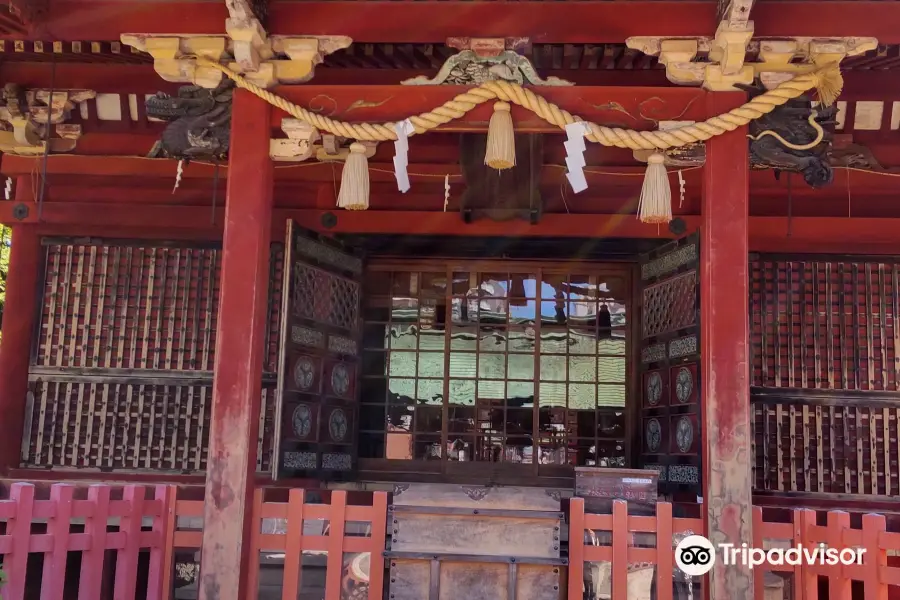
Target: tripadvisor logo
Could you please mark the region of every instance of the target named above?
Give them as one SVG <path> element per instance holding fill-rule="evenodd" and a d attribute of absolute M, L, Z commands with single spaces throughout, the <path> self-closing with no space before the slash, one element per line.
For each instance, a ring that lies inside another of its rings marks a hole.
<path fill-rule="evenodd" d="M 675 560 L 678 567 L 688 576 L 702 576 L 711 571 L 717 560 L 717 554 L 721 554 L 722 564 L 726 566 L 743 565 L 752 569 L 765 563 L 773 566 L 826 565 L 831 566 L 842 565 L 862 565 L 866 550 L 862 548 L 848 548 L 840 549 L 827 547 L 823 544 L 811 547 L 798 546 L 786 548 L 777 548 L 765 549 L 748 547 L 745 543 L 738 547 L 733 544 L 720 544 L 718 550 L 705 536 L 693 535 L 682 540 L 677 546 L 675 552 Z"/>

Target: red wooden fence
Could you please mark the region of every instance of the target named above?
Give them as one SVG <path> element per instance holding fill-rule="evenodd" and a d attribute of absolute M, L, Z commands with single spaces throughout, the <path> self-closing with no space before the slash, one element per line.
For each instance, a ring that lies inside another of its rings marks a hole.
<path fill-rule="evenodd" d="M 12 484 L 9 500 L 0 500 L 0 525 L 5 524 L 5 534 L 0 536 L 0 552 L 7 581 L 0 591 L 4 600 L 35 598 L 35 590 L 26 590 L 26 573 L 29 553 L 43 554 L 40 600 L 63 600 L 68 552 L 81 552 L 80 573 L 71 575 L 66 597 L 76 588 L 79 600 L 97 600 L 105 592 L 119 599 L 136 598 L 139 552 L 149 552 L 147 600 L 171 599 L 175 550 L 200 548 L 202 529 L 183 529 L 178 519 L 203 517 L 203 502 L 179 500 L 175 486 L 113 488 L 102 484 L 88 487 L 85 499 L 76 499 L 76 486 L 53 484 L 49 500 L 35 500 L 35 488 L 27 483 Z M 263 490 L 256 491 L 250 549 L 258 559 L 261 552 L 283 554 L 284 566 L 279 584 L 283 600 L 297 600 L 305 552 L 326 553 L 324 600 L 340 600 L 347 591 L 344 553 L 368 553 L 367 599 L 382 600 L 387 512 L 387 493 L 374 493 L 372 506 L 348 506 L 346 492 L 333 491 L 327 504 L 306 502 L 303 490 L 291 490 L 288 502 L 264 502 Z M 792 573 L 794 600 L 818 600 L 819 578 L 826 582 L 829 600 L 850 599 L 852 581 L 861 582 L 865 600 L 887 600 L 889 590 L 900 591 L 900 567 L 888 565 L 888 553 L 900 554 L 900 533 L 888 532 L 883 515 L 864 514 L 861 528 L 851 527 L 849 513 L 837 511 L 828 512 L 826 525 L 817 525 L 815 511 L 799 509 L 792 512 L 792 523 L 763 522 L 762 509 L 754 508 L 754 547 L 817 547 L 821 542 L 832 548 L 865 548 L 863 564 L 848 566 L 804 565 L 763 565 L 754 569 L 755 600 L 764 600 L 764 579 L 767 572 Z M 610 600 L 628 600 L 628 566 L 638 563 L 655 569 L 657 600 L 672 600 L 675 569 L 672 536 L 703 532 L 703 520 L 673 518 L 671 504 L 658 503 L 656 517 L 628 516 L 626 502 L 615 502 L 612 515 L 585 514 L 582 499 L 571 499 L 568 600 L 581 600 L 585 564 L 606 561 L 611 563 Z M 259 560 L 254 560 L 245 598 L 257 598 L 260 577 Z M 115 575 L 110 589 L 104 590 L 104 569 L 112 566 L 104 556 L 107 550 L 115 551 Z M 655 546 L 638 547 L 637 538 L 655 533 Z M 327 521 L 327 525 L 312 531 L 304 522 Z"/>
<path fill-rule="evenodd" d="M 900 552 L 900 533 L 887 532 L 884 515 L 864 514 L 861 529 L 851 527 L 849 513 L 838 511 L 827 512 L 827 525 L 816 525 L 816 511 L 801 509 L 793 510 L 791 523 L 775 523 L 763 521 L 762 508 L 754 507 L 753 548 L 796 547 L 814 548 L 823 543 L 831 549 L 855 548 L 866 549 L 862 564 L 849 566 L 811 565 L 773 565 L 766 563 L 753 569 L 754 600 L 765 600 L 764 580 L 767 572 L 793 574 L 793 600 L 819 600 L 819 576 L 827 578 L 829 600 L 848 600 L 854 597 L 851 593 L 852 581 L 863 583 L 865 600 L 887 600 L 889 590 L 900 590 L 900 567 L 888 566 L 887 554 Z M 568 600 L 581 600 L 585 562 L 603 561 L 611 562 L 611 600 L 628 600 L 627 583 L 629 564 L 643 563 L 655 566 L 656 596 L 657 600 L 672 600 L 674 571 L 673 535 L 704 532 L 703 523 L 700 519 L 673 518 L 671 504 L 657 503 L 656 517 L 628 516 L 626 502 L 615 501 L 612 515 L 585 514 L 582 499 L 571 499 L 570 504 L 570 563 Z M 635 534 L 655 533 L 657 545 L 652 548 L 634 547 Z M 611 544 L 598 546 L 590 541 L 597 539 L 597 532 L 611 532 Z"/>

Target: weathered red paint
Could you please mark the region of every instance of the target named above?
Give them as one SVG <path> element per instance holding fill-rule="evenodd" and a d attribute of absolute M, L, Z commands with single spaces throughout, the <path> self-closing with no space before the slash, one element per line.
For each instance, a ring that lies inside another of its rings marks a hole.
<path fill-rule="evenodd" d="M 559 7 L 549 2 L 501 3 L 427 0 L 415 2 L 317 0 L 308 2 L 271 2 L 269 10 L 269 32 L 275 34 L 348 35 L 356 42 L 441 43 L 449 36 L 494 37 L 525 36 L 537 43 L 620 43 L 629 36 L 654 35 L 667 37 L 710 35 L 716 24 L 716 3 L 699 0 L 633 0 L 626 2 L 591 0 L 569 3 L 565 8 L 565 18 L 560 18 Z M 832 0 L 826 10 L 812 11 L 807 0 L 782 0 L 757 4 L 752 15 L 757 35 L 771 37 L 800 36 L 829 37 L 841 35 L 874 36 L 882 43 L 898 43 L 900 36 L 895 24 L 900 21 L 900 6 L 892 1 Z M 154 34 L 181 33 L 167 6 L 175 4 L 148 0 L 55 0 L 45 26 L 52 40 L 116 40 L 125 32 Z M 223 3 L 192 0 L 177 3 L 180 16 L 191 23 L 191 33 L 221 35 L 227 12 Z M 654 26 L 648 31 L 648 15 L 652 15 Z"/>
<path fill-rule="evenodd" d="M 703 426 L 703 479 L 707 534 L 713 543 L 752 544 L 749 375 L 748 276 L 749 228 L 748 147 L 745 128 L 708 140 L 704 182 L 701 224 L 701 378 Z M 737 566 L 724 566 L 720 560 L 710 574 L 709 597 L 716 600 L 749 598 L 753 589 L 750 570 Z M 707 108 L 709 115 L 722 113 L 744 102 L 743 94 L 722 94 L 708 95 Z"/>
<path fill-rule="evenodd" d="M 272 166 L 269 156 L 269 105 L 243 91 L 237 91 L 234 98 L 232 122 L 231 147 L 241 149 L 230 154 L 226 201 L 222 269 L 208 463 L 204 509 L 204 527 L 201 559 L 200 600 L 238 600 L 246 578 L 250 556 L 248 545 L 255 474 L 268 285 L 272 199 Z"/>
<path fill-rule="evenodd" d="M 34 225 L 16 224 L 11 218 L 0 221 L 13 226 L 11 252 L 7 280 L 7 287 L 0 345 L 0 412 L 3 416 L 0 420 L 0 473 L 6 473 L 10 468 L 19 466 L 28 384 L 28 369 L 30 360 L 32 336 L 37 316 L 38 289 L 43 266 L 40 238 Z M 32 189 L 30 180 L 23 177 L 17 181 L 16 200 L 31 198 Z"/>

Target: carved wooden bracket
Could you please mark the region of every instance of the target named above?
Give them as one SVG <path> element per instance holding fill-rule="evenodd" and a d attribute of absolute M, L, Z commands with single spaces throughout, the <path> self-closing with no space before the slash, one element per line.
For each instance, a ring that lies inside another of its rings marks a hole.
<path fill-rule="evenodd" d="M 267 36 L 257 20 L 253 19 L 243 25 L 230 18 L 226 26 L 229 36 L 156 36 L 137 34 L 122 34 L 121 42 L 152 55 L 156 72 L 166 81 L 194 84 L 206 88 L 214 88 L 221 82 L 222 73 L 214 69 L 198 65 L 193 56 L 200 56 L 228 64 L 231 69 L 244 73 L 248 80 L 263 87 L 307 81 L 313 77 L 315 66 L 323 61 L 325 56 L 339 49 L 348 47 L 353 40 L 345 36 Z"/>
<path fill-rule="evenodd" d="M 500 80 L 513 82 L 520 85 L 551 86 L 570 86 L 575 84 L 556 77 L 541 78 L 529 60 L 515 51 L 506 49 L 506 42 L 502 39 L 450 38 L 459 46 L 468 48 L 447 59 L 436 76 L 430 79 L 426 76 L 420 76 L 403 81 L 401 85 L 479 85 L 487 81 L 495 81 Z M 521 44 L 521 38 L 513 41 Z"/>
<path fill-rule="evenodd" d="M 356 141 L 335 136 L 331 134 L 326 134 L 322 136 L 322 144 L 315 147 L 316 159 L 321 162 L 345 161 L 350 152 L 349 149 L 350 143 Z M 369 158 L 373 157 L 377 149 L 378 142 L 364 141 L 360 141 L 366 148 L 365 156 Z"/>
<path fill-rule="evenodd" d="M 319 137 L 318 129 L 309 124 L 294 118 L 283 118 L 281 128 L 288 137 L 284 139 L 270 139 L 270 156 L 274 161 L 297 162 L 305 161 L 312 155 L 314 148 L 314 143 Z"/>
<path fill-rule="evenodd" d="M 877 39 L 861 37 L 833 38 L 819 38 L 799 37 L 775 40 L 764 39 L 752 40 L 753 24 L 749 20 L 746 28 L 731 28 L 726 20 L 720 24 L 715 38 L 707 37 L 675 38 L 647 37 L 631 37 L 626 42 L 628 47 L 658 58 L 660 63 L 666 66 L 667 76 L 671 82 L 683 85 L 701 85 L 710 91 L 728 91 L 752 84 L 757 75 L 768 89 L 797 75 L 807 73 L 823 65 L 840 61 L 846 57 L 861 54 L 877 47 Z M 747 52 L 758 53 L 759 62 L 745 62 Z"/>
<path fill-rule="evenodd" d="M 7 84 L 3 90 L 2 106 L 0 104 L 0 118 L 6 130 L 0 132 L 0 151 L 15 154 L 35 155 L 44 153 L 46 148 L 47 128 L 54 125 L 59 138 L 49 138 L 50 152 L 68 152 L 74 149 L 81 134 L 81 125 L 64 124 L 78 104 L 96 96 L 94 90 L 56 90 L 52 92 L 48 89 L 38 89 L 26 90 L 15 84 Z"/>

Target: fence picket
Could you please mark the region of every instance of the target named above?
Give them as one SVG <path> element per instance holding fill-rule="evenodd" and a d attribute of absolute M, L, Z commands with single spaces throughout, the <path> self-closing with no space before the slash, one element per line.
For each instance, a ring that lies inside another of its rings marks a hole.
<path fill-rule="evenodd" d="M 24 600 L 28 554 L 31 532 L 31 525 L 34 506 L 34 486 L 26 483 L 14 483 L 11 489 L 10 498 L 15 504 L 15 516 L 7 521 L 7 531 L 11 539 L 11 548 L 9 553 L 4 556 L 4 570 L 6 577 L 6 582 L 2 589 L 0 596 L 6 600 Z"/>
<path fill-rule="evenodd" d="M 864 582 L 864 592 L 865 600 L 888 600 L 888 586 L 881 581 L 881 570 L 887 566 L 887 550 L 882 548 L 880 544 L 881 533 L 886 531 L 886 516 L 874 514 L 865 514 L 862 520 L 863 542 L 866 551 L 863 560 L 865 577 Z"/>
<path fill-rule="evenodd" d="M 657 564 L 656 574 L 657 580 L 657 600 L 672 600 L 673 594 L 674 569 L 673 550 L 673 535 L 672 505 L 667 503 L 658 503 L 657 508 L 656 526 Z"/>
<path fill-rule="evenodd" d="M 302 570 L 302 546 L 304 503 L 305 489 L 290 489 L 288 502 L 284 565 L 282 591 L 282 600 L 297 600 Z"/>
<path fill-rule="evenodd" d="M 843 535 L 844 530 L 850 528 L 850 514 L 843 511 L 830 511 L 827 515 L 827 538 L 826 542 L 829 548 L 844 548 Z M 845 576 L 843 567 L 838 565 L 829 569 L 828 581 L 829 599 L 833 598 L 838 599 L 851 598 L 851 580 Z"/>
<path fill-rule="evenodd" d="M 74 491 L 74 487 L 68 484 L 59 483 L 52 485 L 50 498 L 54 509 L 52 515 L 47 522 L 47 533 L 52 539 L 52 550 L 44 555 L 43 573 L 41 589 L 41 600 L 62 600 L 65 583 L 66 562 L 68 551 L 70 524 Z"/>
<path fill-rule="evenodd" d="M 752 527 L 753 547 L 758 548 L 763 548 L 763 522 L 762 509 L 759 507 L 753 507 L 753 523 Z M 753 578 L 754 598 L 764 598 L 765 582 L 765 571 L 761 568 L 756 568 L 751 571 Z"/>
<path fill-rule="evenodd" d="M 326 575 L 325 600 L 341 600 L 341 582 L 343 566 L 343 553 L 347 496 L 346 491 L 334 490 L 331 496 L 331 508 L 329 519 L 328 549 Z"/>
<path fill-rule="evenodd" d="M 373 496 L 373 504 L 372 509 L 373 515 L 371 524 L 372 548 L 370 556 L 369 585 L 368 600 L 382 600 L 383 594 L 385 561 L 383 551 L 385 547 L 387 520 L 387 492 L 375 492 Z"/>
<path fill-rule="evenodd" d="M 152 531 L 157 535 L 156 546 L 150 548 L 150 556 L 148 577 L 147 600 L 167 600 L 172 586 L 172 573 L 174 557 L 172 539 L 174 535 L 175 519 L 175 505 L 177 488 L 173 486 L 160 485 L 155 488 L 155 499 L 161 501 L 162 505 L 161 515 L 153 517 Z"/>
<path fill-rule="evenodd" d="M 805 565 L 802 569 L 802 583 L 799 587 L 802 594 L 802 600 L 818 600 L 818 575 L 814 568 Z M 817 546 L 817 542 L 810 540 L 810 532 L 816 525 L 816 515 L 815 511 L 804 509 L 800 511 L 800 535 L 799 542 L 803 548 L 813 548 Z"/>
<path fill-rule="evenodd" d="M 79 588 L 79 600 L 95 600 L 100 597 L 102 588 L 104 560 L 105 555 L 110 496 L 110 487 L 101 484 L 91 485 L 88 491 L 88 498 L 91 508 L 91 514 L 85 520 L 84 532 L 90 537 L 89 548 L 82 553 Z"/>
<path fill-rule="evenodd" d="M 569 565 L 568 600 L 582 600 L 584 595 L 584 541 L 585 523 L 584 500 L 580 498 L 572 498 L 569 503 Z"/>
<path fill-rule="evenodd" d="M 612 567 L 611 596 L 612 600 L 627 600 L 628 560 L 628 546 L 629 538 L 627 508 L 627 503 L 617 499 L 613 504 L 612 551 L 613 556 Z M 614 560 L 619 557 L 623 560 Z"/>
<path fill-rule="evenodd" d="M 120 518 L 120 531 L 125 533 L 125 547 L 118 550 L 116 563 L 114 589 L 114 600 L 126 600 L 134 597 L 136 589 L 137 563 L 140 549 L 140 538 L 143 512 L 144 488 L 132 485 L 124 487 L 123 498 L 128 508 L 126 515 Z"/>

